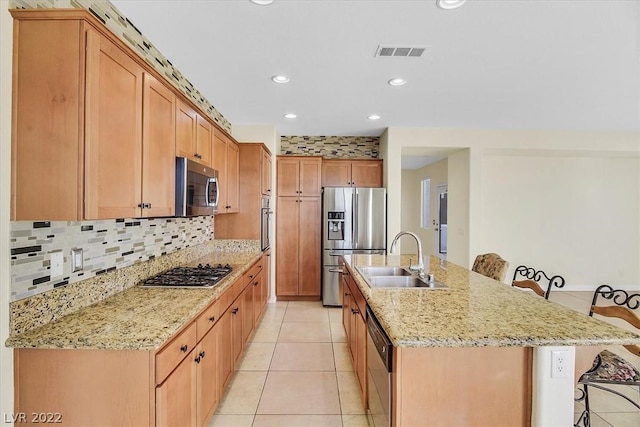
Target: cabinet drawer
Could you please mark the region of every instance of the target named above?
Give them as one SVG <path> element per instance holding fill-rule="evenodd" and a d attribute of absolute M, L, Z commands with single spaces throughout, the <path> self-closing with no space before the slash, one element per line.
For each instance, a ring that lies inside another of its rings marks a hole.
<path fill-rule="evenodd" d="M 218 300 L 213 303 L 198 317 L 196 321 L 197 335 L 197 341 L 199 342 L 213 326 L 217 322 L 219 318 L 220 310 L 220 300 Z"/>
<path fill-rule="evenodd" d="M 156 372 L 156 384 L 161 384 L 164 380 L 196 345 L 196 323 L 193 322 L 183 331 L 167 345 L 157 353 L 155 361 L 156 365 L 155 374 Z"/>
<path fill-rule="evenodd" d="M 244 275 L 244 281 L 245 285 L 247 285 L 253 282 L 254 280 L 262 270 L 263 268 L 263 260 L 261 259 L 255 263 Z"/>

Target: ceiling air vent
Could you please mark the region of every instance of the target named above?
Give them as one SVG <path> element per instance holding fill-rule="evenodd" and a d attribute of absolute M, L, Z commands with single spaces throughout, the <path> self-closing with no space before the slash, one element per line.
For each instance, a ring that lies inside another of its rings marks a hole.
<path fill-rule="evenodd" d="M 375 57 L 420 57 L 426 50 L 426 46 L 378 46 L 377 51 L 376 49 Z"/>

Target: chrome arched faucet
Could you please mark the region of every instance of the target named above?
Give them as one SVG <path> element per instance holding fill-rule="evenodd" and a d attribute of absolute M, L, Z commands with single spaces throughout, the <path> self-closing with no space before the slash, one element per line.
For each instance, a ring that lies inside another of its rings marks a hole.
<path fill-rule="evenodd" d="M 414 233 L 409 231 L 400 231 L 394 238 L 392 242 L 389 250 L 390 254 L 394 254 L 397 250 L 397 242 L 401 236 L 406 235 L 410 235 L 416 240 L 418 253 L 418 263 L 415 265 L 411 265 L 411 261 L 410 264 L 409 269 L 418 273 L 421 278 L 425 277 L 423 259 L 422 245 L 420 240 L 418 236 Z"/>

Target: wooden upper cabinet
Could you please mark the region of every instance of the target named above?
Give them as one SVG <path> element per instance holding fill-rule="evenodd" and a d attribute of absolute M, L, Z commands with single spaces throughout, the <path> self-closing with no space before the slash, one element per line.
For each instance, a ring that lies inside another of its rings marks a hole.
<path fill-rule="evenodd" d="M 194 109 L 179 99 L 176 102 L 175 134 L 176 132 L 176 156 L 181 157 L 185 157 L 195 161 L 197 158 L 195 157 L 196 153 L 195 141 L 196 123 L 197 114 Z"/>
<path fill-rule="evenodd" d="M 383 160 L 358 160 L 351 162 L 351 185 L 354 187 L 383 187 L 383 178 L 382 174 Z"/>
<path fill-rule="evenodd" d="M 277 157 L 277 196 L 290 196 L 297 197 L 299 194 L 299 178 L 300 164 L 298 159 L 294 158 Z"/>
<path fill-rule="evenodd" d="M 208 167 L 212 167 L 213 149 L 213 140 L 214 128 L 209 121 L 196 112 L 194 108 L 179 98 L 176 103 L 176 113 L 175 148 L 176 156 L 181 157 L 185 157 Z"/>
<path fill-rule="evenodd" d="M 271 155 L 266 149 L 262 149 L 261 175 L 261 194 L 268 196 L 272 195 L 272 164 Z"/>
<path fill-rule="evenodd" d="M 208 167 L 212 167 L 212 154 L 213 126 L 204 118 L 198 114 L 196 117 L 196 141 L 195 145 L 196 149 L 196 158 L 198 162 Z"/>
<path fill-rule="evenodd" d="M 321 195 L 321 169 L 322 161 L 321 157 L 300 157 L 280 156 L 277 160 L 278 173 L 277 186 L 277 196 L 313 197 Z"/>
<path fill-rule="evenodd" d="M 219 187 L 220 194 L 219 201 L 218 213 L 235 213 L 239 211 L 239 148 L 237 143 L 222 132 L 218 131 L 214 133 L 213 152 L 213 168 L 218 171 Z"/>
<path fill-rule="evenodd" d="M 238 145 L 235 141 L 229 140 L 227 144 L 227 206 L 227 213 L 234 213 L 239 211 L 239 149 Z"/>
<path fill-rule="evenodd" d="M 351 161 L 323 160 L 322 167 L 322 187 L 345 187 L 350 186 L 351 180 Z"/>
<path fill-rule="evenodd" d="M 135 217 L 139 212 L 138 206 L 141 202 L 141 172 L 143 70 L 137 63 L 109 40 L 90 27 L 87 31 L 85 141 L 85 219 Z"/>
<path fill-rule="evenodd" d="M 145 216 L 172 216 L 175 212 L 175 121 L 174 113 L 175 109 L 175 96 L 173 92 L 148 73 L 144 74 L 143 107 L 143 142 L 142 165 L 142 202 L 148 205 L 141 213 Z"/>
<path fill-rule="evenodd" d="M 16 19 L 14 23 L 14 36 L 12 146 L 11 220 L 76 220 L 82 218 L 83 176 L 83 139 L 84 105 L 83 76 L 79 71 L 84 69 L 85 40 L 80 37 L 83 22 L 77 20 L 35 21 Z"/>
<path fill-rule="evenodd" d="M 373 160 L 323 160 L 322 167 L 322 186 L 327 187 L 382 187 L 383 182 L 382 171 L 382 160 L 371 159 Z"/>

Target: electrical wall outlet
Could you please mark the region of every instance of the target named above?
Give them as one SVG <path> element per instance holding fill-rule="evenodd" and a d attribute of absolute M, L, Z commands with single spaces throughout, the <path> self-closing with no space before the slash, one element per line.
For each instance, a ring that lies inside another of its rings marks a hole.
<path fill-rule="evenodd" d="M 52 278 L 58 277 L 63 275 L 63 270 L 64 256 L 62 251 L 57 252 L 50 253 L 50 274 Z"/>
<path fill-rule="evenodd" d="M 76 248 L 71 250 L 72 272 L 78 272 L 83 270 L 83 249 L 81 248 Z"/>
<path fill-rule="evenodd" d="M 569 364 L 568 357 L 569 352 L 565 350 L 555 350 L 551 352 L 551 378 L 565 378 L 569 377 L 568 362 Z"/>

